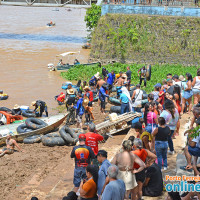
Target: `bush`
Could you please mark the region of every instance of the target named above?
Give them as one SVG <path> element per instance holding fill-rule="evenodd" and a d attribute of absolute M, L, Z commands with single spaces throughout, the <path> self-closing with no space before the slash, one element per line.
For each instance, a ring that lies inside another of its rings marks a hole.
<path fill-rule="evenodd" d="M 193 66 L 189 67 L 186 67 L 182 65 L 168 65 L 170 64 L 160 65 L 157 64 L 152 66 L 152 71 L 151 80 L 147 82 L 147 86 L 145 90 L 145 91 L 150 92 L 154 90 L 154 85 L 157 83 L 162 83 L 162 79 L 166 79 L 166 75 L 169 73 L 180 75 L 184 75 L 184 77 L 187 72 L 191 73 L 193 77 L 196 76 L 196 72 L 198 68 L 198 67 Z M 71 68 L 66 72 L 62 72 L 61 75 L 64 78 L 68 80 L 84 80 L 89 81 L 91 77 L 99 71 L 101 75 L 101 72 L 102 69 L 98 67 L 98 63 L 97 65 L 86 66 L 81 65 Z M 126 67 L 130 65 L 130 69 L 132 72 L 132 83 L 137 84 L 139 83 L 139 78 L 137 72 L 143 65 L 141 64 L 133 64 L 127 65 L 129 64 L 114 63 L 116 64 L 111 64 L 104 66 L 110 72 L 114 69 L 115 73 L 119 73 L 120 71 L 125 72 L 126 72 Z M 143 88 L 143 83 L 142 86 Z"/>
<path fill-rule="evenodd" d="M 98 21 L 101 16 L 101 6 L 95 5 L 97 4 L 92 4 L 91 8 L 87 9 L 86 15 L 85 17 L 86 27 L 90 30 L 94 29 L 97 25 Z"/>

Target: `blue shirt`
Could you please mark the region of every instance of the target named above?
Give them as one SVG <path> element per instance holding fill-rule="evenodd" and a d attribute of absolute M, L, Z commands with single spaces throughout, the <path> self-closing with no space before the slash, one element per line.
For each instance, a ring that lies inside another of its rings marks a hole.
<path fill-rule="evenodd" d="M 126 190 L 125 185 L 125 183 L 121 180 L 119 179 L 115 181 L 112 181 L 106 186 L 104 191 L 102 195 L 102 200 L 124 200 Z"/>
<path fill-rule="evenodd" d="M 114 83 L 115 78 L 115 74 L 112 75 L 110 72 L 108 75 L 107 83 L 111 85 Z"/>
<path fill-rule="evenodd" d="M 95 76 L 94 76 L 90 79 L 89 83 L 91 83 L 96 84 L 97 82 L 97 80 Z"/>
<path fill-rule="evenodd" d="M 120 93 L 120 99 L 122 102 L 123 103 L 129 103 L 129 99 L 126 95 L 122 93 L 121 95 Z"/>
<path fill-rule="evenodd" d="M 105 90 L 102 86 L 99 91 L 99 97 L 100 101 L 106 102 L 105 101 L 106 97 L 109 97 L 109 95 L 107 95 Z"/>
<path fill-rule="evenodd" d="M 106 179 L 107 173 L 107 171 L 109 167 L 111 164 L 106 158 L 104 161 L 103 161 L 98 173 L 98 187 L 97 189 L 98 195 L 101 195 L 102 190 Z"/>
<path fill-rule="evenodd" d="M 77 102 L 77 104 L 75 108 L 76 108 L 76 114 L 79 115 L 83 115 L 84 113 L 84 108 L 82 104 L 83 102 L 83 98 L 80 98 Z"/>

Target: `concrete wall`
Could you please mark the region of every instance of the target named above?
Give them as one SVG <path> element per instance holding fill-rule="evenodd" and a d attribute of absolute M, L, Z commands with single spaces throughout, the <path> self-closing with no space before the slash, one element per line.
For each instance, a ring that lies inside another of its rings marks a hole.
<path fill-rule="evenodd" d="M 176 16 L 183 16 L 200 17 L 200 8 L 189 8 L 179 7 L 155 6 L 143 6 L 125 5 L 119 5 L 107 4 L 103 4 L 102 7 L 102 15 L 104 15 L 108 13 L 112 13 L 131 14 L 138 14 L 157 15 Z"/>

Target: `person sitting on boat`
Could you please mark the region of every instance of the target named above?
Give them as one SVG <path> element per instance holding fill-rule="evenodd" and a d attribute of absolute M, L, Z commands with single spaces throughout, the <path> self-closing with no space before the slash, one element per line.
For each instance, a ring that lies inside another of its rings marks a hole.
<path fill-rule="evenodd" d="M 22 110 L 21 110 L 19 105 L 17 103 L 12 110 L 15 115 L 21 115 L 22 114 Z"/>
<path fill-rule="evenodd" d="M 81 63 L 77 60 L 79 59 L 75 59 L 74 61 L 74 65 L 79 65 Z"/>
<path fill-rule="evenodd" d="M 43 101 L 39 100 L 36 101 L 33 101 L 31 105 L 32 106 L 36 107 L 35 108 L 34 110 L 35 112 L 37 117 L 42 117 L 43 112 L 45 111 L 46 115 L 47 118 L 48 116 L 47 104 Z"/>
<path fill-rule="evenodd" d="M 65 65 L 62 60 L 61 58 L 58 63 L 58 67 L 59 66 Z"/>
<path fill-rule="evenodd" d="M 7 135 L 6 144 L 6 148 L 4 148 L 1 150 L 0 151 L 0 157 L 2 157 L 6 154 L 13 154 L 14 152 L 15 145 L 17 147 L 19 151 L 23 152 L 22 150 L 14 139 L 11 139 L 11 135 Z"/>

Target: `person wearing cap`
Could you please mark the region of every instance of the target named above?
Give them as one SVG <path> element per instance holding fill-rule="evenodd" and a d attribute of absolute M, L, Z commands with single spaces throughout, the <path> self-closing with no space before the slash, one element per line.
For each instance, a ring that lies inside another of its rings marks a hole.
<path fill-rule="evenodd" d="M 107 75 L 107 81 L 109 92 L 110 95 L 112 88 L 113 84 L 115 81 L 115 74 L 113 70 L 112 72 Z"/>
<path fill-rule="evenodd" d="M 139 69 L 137 73 L 138 73 L 138 77 L 140 77 L 140 83 L 139 83 L 141 86 L 143 80 L 144 82 L 144 87 L 146 87 L 146 77 L 147 71 L 144 65 L 143 67 Z M 139 73 L 140 73 L 140 74 L 139 75 Z"/>
<path fill-rule="evenodd" d="M 15 104 L 14 108 L 12 110 L 15 115 L 21 115 L 22 114 L 22 110 L 21 110 L 19 105 L 17 104 Z"/>
<path fill-rule="evenodd" d="M 134 111 L 139 112 L 141 112 L 141 108 L 142 106 L 141 102 L 143 98 L 143 92 L 140 88 L 140 84 L 137 84 L 136 87 L 136 91 L 135 89 L 131 98 L 133 102 L 133 105 Z"/>
<path fill-rule="evenodd" d="M 108 169 L 107 173 L 108 175 L 106 179 L 101 200 L 124 200 L 125 196 L 126 190 L 125 184 L 123 180 L 118 179 L 119 169 L 116 165 L 111 165 Z"/>
<path fill-rule="evenodd" d="M 79 145 L 74 147 L 71 153 L 71 158 L 75 158 L 75 162 L 74 177 L 73 181 L 74 187 L 73 191 L 76 192 L 77 192 L 81 183 L 81 180 L 83 180 L 87 178 L 86 173 L 86 168 L 90 163 L 91 159 L 94 159 L 95 157 L 95 155 L 91 148 L 91 147 L 85 145 L 86 138 L 85 134 L 80 134 L 79 137 Z"/>
<path fill-rule="evenodd" d="M 1 150 L 0 151 L 0 157 L 2 157 L 6 154 L 13 154 L 15 150 L 14 151 L 15 145 L 19 151 L 23 152 L 21 148 L 20 148 L 18 144 L 15 140 L 11 138 L 11 135 L 7 135 L 6 140 L 6 148 L 4 148 Z"/>
<path fill-rule="evenodd" d="M 143 148 L 143 143 L 141 139 L 137 138 L 135 138 L 133 142 L 133 149 L 135 149 L 131 152 L 136 155 L 145 163 L 146 163 L 146 167 L 148 167 L 155 162 L 155 161 L 157 157 L 155 154 L 148 150 Z M 142 191 L 143 183 L 145 180 L 145 169 L 140 172 L 135 174 L 136 178 L 137 186 L 138 190 L 138 199 L 142 199 Z M 135 162 L 133 167 L 134 169 L 138 169 L 139 167 L 138 163 L 137 165 Z"/>
<path fill-rule="evenodd" d="M 34 110 L 35 112 L 37 117 L 42 117 L 43 112 L 45 111 L 46 115 L 47 118 L 48 116 L 48 110 L 47 105 L 44 101 L 38 100 L 37 101 L 33 101 L 31 105 L 32 106 L 36 107 L 35 108 Z"/>
<path fill-rule="evenodd" d="M 108 88 L 107 89 L 107 85 L 105 82 L 100 89 L 99 92 L 99 99 L 101 103 L 100 104 L 100 109 L 103 114 L 105 114 L 106 99 L 106 97 L 109 98 L 109 95 L 106 94 L 106 92 Z"/>
<path fill-rule="evenodd" d="M 59 105 L 63 105 L 65 100 L 65 95 L 62 91 L 59 95 L 55 96 L 55 100 L 57 100 L 58 104 Z"/>
<path fill-rule="evenodd" d="M 95 133 L 96 131 L 96 127 L 94 123 L 92 122 L 90 122 L 88 126 L 89 132 L 88 132 L 85 134 L 86 138 L 85 144 L 88 146 L 90 146 L 93 151 L 96 156 L 98 152 L 98 142 L 103 140 L 104 138 L 103 136 L 97 133 Z"/>
<path fill-rule="evenodd" d="M 88 86 L 85 86 L 84 90 L 85 92 L 84 96 L 83 105 L 85 109 L 85 114 L 86 122 L 88 123 L 90 120 L 90 116 L 94 121 L 94 116 L 92 112 L 93 107 L 92 109 L 93 95 L 93 93 Z"/>
<path fill-rule="evenodd" d="M 97 194 L 100 196 L 102 193 L 103 187 L 105 183 L 107 175 L 107 173 L 108 169 L 111 164 L 107 159 L 107 152 L 104 150 L 99 150 L 97 155 L 97 159 L 100 164 L 101 164 L 98 174 L 98 179 L 97 190 Z"/>
<path fill-rule="evenodd" d="M 74 93 L 74 91 L 71 87 L 71 89 L 67 89 L 67 95 L 68 93 L 66 100 L 66 106 L 67 110 L 69 113 L 67 117 L 66 123 L 67 125 L 71 125 L 75 123 L 75 106 L 74 108 L 76 96 Z"/>
<path fill-rule="evenodd" d="M 156 83 L 158 84 L 154 85 L 154 91 L 152 93 L 154 96 L 154 101 L 157 101 L 159 99 L 159 95 L 162 85 L 160 83 Z"/>

